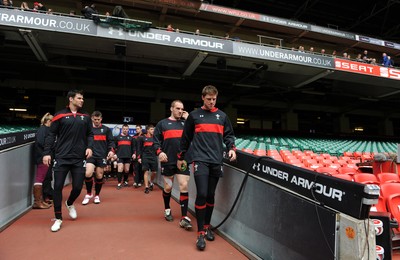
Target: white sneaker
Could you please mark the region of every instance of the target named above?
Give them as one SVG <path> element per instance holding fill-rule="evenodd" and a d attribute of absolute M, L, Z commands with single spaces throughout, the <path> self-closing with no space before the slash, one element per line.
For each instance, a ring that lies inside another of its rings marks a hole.
<path fill-rule="evenodd" d="M 92 197 L 94 196 L 90 194 L 90 196 L 88 193 L 86 196 L 85 194 L 84 200 L 82 202 L 83 205 L 87 205 Z"/>
<path fill-rule="evenodd" d="M 51 231 L 54 232 L 56 232 L 60 230 L 62 224 L 62 220 L 60 219 L 56 219 L 54 223 L 51 227 Z"/>
<path fill-rule="evenodd" d="M 100 199 L 99 196 L 95 196 L 94 198 L 94 202 L 95 204 L 99 204 L 100 203 Z"/>
<path fill-rule="evenodd" d="M 67 201 L 65 201 L 65 204 L 69 212 L 69 216 L 73 219 L 76 219 L 77 217 L 77 213 L 75 208 L 74 205 L 68 206 Z"/>

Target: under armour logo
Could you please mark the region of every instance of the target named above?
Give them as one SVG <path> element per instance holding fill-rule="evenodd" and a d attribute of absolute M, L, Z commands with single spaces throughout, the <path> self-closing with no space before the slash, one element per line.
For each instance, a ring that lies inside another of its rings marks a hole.
<path fill-rule="evenodd" d="M 260 171 L 260 163 L 256 164 L 253 164 L 253 168 L 252 166 L 253 170 L 257 169 L 257 171 Z"/>
<path fill-rule="evenodd" d="M 113 27 L 109 27 L 109 32 L 107 32 L 111 35 L 113 35 L 114 31 L 115 31 Z M 123 35 L 123 30 L 124 29 L 120 28 L 118 30 L 118 35 L 121 36 Z"/>

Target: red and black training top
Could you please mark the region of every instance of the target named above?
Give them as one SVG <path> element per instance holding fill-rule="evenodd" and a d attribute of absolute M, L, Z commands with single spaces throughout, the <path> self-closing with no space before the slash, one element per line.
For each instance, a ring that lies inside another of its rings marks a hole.
<path fill-rule="evenodd" d="M 158 122 L 155 128 L 154 133 L 154 147 L 158 156 L 162 151 L 166 154 L 168 158 L 168 162 L 160 163 L 163 165 L 176 165 L 177 157 L 179 150 L 180 140 L 183 132 L 184 124 L 184 120 L 175 120 L 170 118 L 166 118 Z"/>
<path fill-rule="evenodd" d="M 48 136 L 46 137 L 43 155 L 50 155 L 54 154 L 55 159 L 61 159 L 67 163 L 73 163 L 77 160 L 85 159 L 85 153 L 87 148 L 91 148 L 93 151 L 93 138 L 92 123 L 90 115 L 80 110 L 73 114 L 68 106 L 54 115 Z M 54 151 L 51 151 L 53 147 Z"/>
<path fill-rule="evenodd" d="M 135 143 L 132 136 L 128 135 L 123 135 L 122 133 L 115 137 L 115 140 L 117 152 L 116 153 L 118 158 L 121 159 L 128 159 L 132 157 L 132 156 L 135 152 Z"/>
<path fill-rule="evenodd" d="M 157 160 L 156 152 L 154 148 L 154 137 L 148 134 L 146 134 L 137 138 L 137 146 L 138 158 L 148 160 Z"/>
<path fill-rule="evenodd" d="M 115 145 L 114 140 L 111 129 L 106 126 L 102 124 L 98 127 L 93 126 L 94 140 L 93 149 L 93 153 L 92 157 L 98 159 L 103 159 L 107 157 L 109 151 L 113 151 L 114 152 Z"/>
<path fill-rule="evenodd" d="M 235 150 L 235 138 L 233 128 L 229 119 L 224 112 L 216 108 L 212 110 L 207 110 L 203 108 L 192 111 L 185 122 L 184 128 L 180 144 L 180 151 L 178 155 L 178 159 L 185 159 L 185 155 L 191 143 L 191 153 L 192 161 L 196 161 L 222 165 L 224 148 L 223 143 L 228 150 Z"/>

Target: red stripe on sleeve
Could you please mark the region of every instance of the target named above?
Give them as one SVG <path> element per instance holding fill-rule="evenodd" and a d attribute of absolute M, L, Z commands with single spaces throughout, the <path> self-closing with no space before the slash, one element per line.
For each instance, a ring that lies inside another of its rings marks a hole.
<path fill-rule="evenodd" d="M 223 125 L 213 124 L 197 124 L 195 128 L 195 132 L 197 133 L 202 132 L 211 132 L 216 133 L 223 134 L 224 130 L 224 126 Z"/>
<path fill-rule="evenodd" d="M 166 139 L 173 138 L 181 138 L 183 130 L 167 130 L 163 132 L 164 140 Z"/>
<path fill-rule="evenodd" d="M 69 116 L 73 116 L 73 113 L 68 113 L 64 114 L 61 114 L 54 116 L 52 120 L 53 122 L 58 120 L 64 117 Z"/>

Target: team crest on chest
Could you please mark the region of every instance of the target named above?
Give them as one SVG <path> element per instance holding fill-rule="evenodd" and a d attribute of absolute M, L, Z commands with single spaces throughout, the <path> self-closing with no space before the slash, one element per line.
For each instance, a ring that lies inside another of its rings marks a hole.
<path fill-rule="evenodd" d="M 84 116 L 83 115 L 79 117 L 81 117 L 81 120 L 84 120 Z"/>
<path fill-rule="evenodd" d="M 219 114 L 216 114 L 216 119 L 219 120 L 220 116 Z"/>

